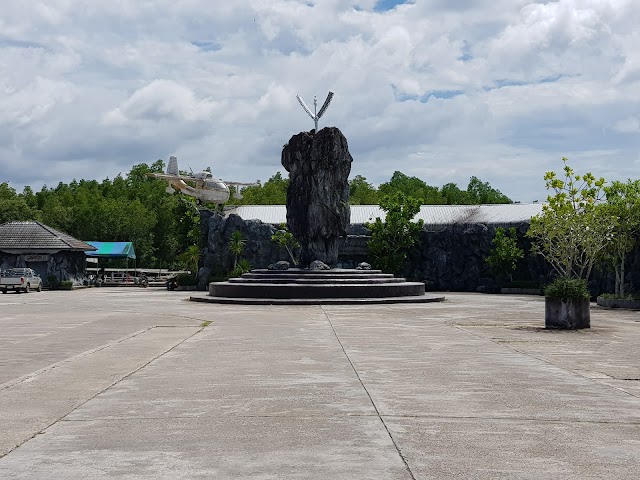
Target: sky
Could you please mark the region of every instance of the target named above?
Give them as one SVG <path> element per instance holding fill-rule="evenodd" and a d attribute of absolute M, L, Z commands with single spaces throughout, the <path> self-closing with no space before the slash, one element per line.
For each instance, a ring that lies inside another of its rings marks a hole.
<path fill-rule="evenodd" d="M 566 0 L 538 2 L 527 0 L 377 0 L 114 0 L 106 2 L 79 0 L 31 0 L 4 2 L 0 17 L 0 183 L 5 181 L 19 192 L 28 184 L 35 190 L 75 179 L 104 179 L 126 174 L 132 166 L 176 155 L 181 169 L 199 171 L 211 166 L 214 175 L 229 181 L 265 181 L 277 171 L 287 174 L 279 162 L 282 148 L 294 134 L 313 128 L 313 122 L 298 105 L 296 93 L 311 105 L 315 95 L 321 105 L 329 91 L 336 93 L 319 126 L 337 126 L 346 136 L 353 159 L 351 177 L 362 175 L 375 185 L 388 181 L 396 169 L 436 187 L 452 181 L 464 189 L 473 174 L 518 202 L 545 201 L 544 172 L 561 170 L 563 156 L 579 174 L 589 171 L 610 181 L 640 177 L 640 0 Z"/>

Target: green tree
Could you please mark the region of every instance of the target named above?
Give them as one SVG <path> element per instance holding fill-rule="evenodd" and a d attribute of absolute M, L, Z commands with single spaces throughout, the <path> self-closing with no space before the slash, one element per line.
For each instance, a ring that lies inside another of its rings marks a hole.
<path fill-rule="evenodd" d="M 441 190 L 441 194 L 444 199 L 444 204 L 451 205 L 470 205 L 475 203 L 474 197 L 467 191 L 459 189 L 455 183 L 448 183 L 443 186 Z"/>
<path fill-rule="evenodd" d="M 258 182 L 258 185 L 246 187 L 241 191 L 243 198 L 239 199 L 232 197 L 229 199 L 228 204 L 233 205 L 281 205 L 286 204 L 286 194 L 289 183 L 289 178 L 283 178 L 281 173 L 277 172 L 263 185 Z"/>
<path fill-rule="evenodd" d="M 417 200 L 419 204 L 444 204 L 445 201 L 437 187 L 430 186 L 420 179 L 414 176 L 410 177 L 400 171 L 395 171 L 389 182 L 384 183 L 379 186 L 378 190 L 380 197 L 385 196 L 393 196 L 399 193 L 413 198 Z"/>
<path fill-rule="evenodd" d="M 356 175 L 349 183 L 350 200 L 350 204 L 355 205 L 377 205 L 379 201 L 379 197 L 378 192 L 373 185 L 368 182 L 366 178 L 360 175 Z"/>
<path fill-rule="evenodd" d="M 625 265 L 627 256 L 633 249 L 637 242 L 637 237 L 640 232 L 640 180 L 633 181 L 629 179 L 626 183 L 615 181 L 605 188 L 607 203 L 604 207 L 610 216 L 619 219 L 613 230 L 613 240 L 605 253 L 605 259 L 613 266 L 615 273 L 615 295 L 623 298 L 625 294 Z"/>
<path fill-rule="evenodd" d="M 517 234 L 515 228 L 505 229 L 501 227 L 496 229 L 495 235 L 492 241 L 494 247 L 492 249 L 489 256 L 485 259 L 493 272 L 497 275 L 506 274 L 511 282 L 513 280 L 513 272 L 516 270 L 518 261 L 524 257 L 524 250 L 518 247 L 517 242 Z"/>
<path fill-rule="evenodd" d="M 608 214 L 599 203 L 603 196 L 604 178 L 597 179 L 590 173 L 576 175 L 573 169 L 567 164 L 568 160 L 563 157 L 564 169 L 564 179 L 558 178 L 555 172 L 547 172 L 545 176 L 546 188 L 554 193 L 547 197 L 548 203 L 544 205 L 542 213 L 533 217 L 527 235 L 532 241 L 532 251 L 543 256 L 553 268 L 559 277 L 567 279 L 579 279 L 588 280 L 594 264 L 603 250 L 607 247 L 612 238 L 617 219 Z"/>
<path fill-rule="evenodd" d="M 499 191 L 490 186 L 489 182 L 483 182 L 475 176 L 472 176 L 467 187 L 467 191 L 473 200 L 472 204 L 506 204 L 513 203 L 510 199 Z"/>
<path fill-rule="evenodd" d="M 383 196 L 379 206 L 385 211 L 386 215 L 384 222 L 378 217 L 375 222 L 367 225 L 371 232 L 371 238 L 368 244 L 368 252 L 374 265 L 386 272 L 397 274 L 402 274 L 409 249 L 417 242 L 419 234 L 423 226 L 423 221 L 413 222 L 412 220 L 420 210 L 420 202 L 416 199 L 397 191 L 393 196 Z"/>

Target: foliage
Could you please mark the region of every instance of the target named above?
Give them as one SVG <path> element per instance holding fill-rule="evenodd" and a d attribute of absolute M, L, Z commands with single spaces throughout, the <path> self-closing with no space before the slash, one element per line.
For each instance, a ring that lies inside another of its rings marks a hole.
<path fill-rule="evenodd" d="M 263 186 L 259 181 L 257 186 L 250 186 L 245 188 L 241 191 L 243 199 L 231 198 L 227 204 L 234 205 L 282 205 L 286 204 L 286 194 L 289 183 L 289 178 L 283 178 L 281 173 L 277 171 Z"/>
<path fill-rule="evenodd" d="M 613 240 L 605 253 L 604 260 L 612 266 L 615 272 L 615 295 L 621 298 L 625 298 L 625 264 L 627 255 L 632 251 L 636 244 L 638 234 L 640 234 L 640 180 L 629 180 L 625 183 L 616 180 L 605 188 L 607 202 L 604 208 L 610 216 L 619 219 L 613 230 Z"/>
<path fill-rule="evenodd" d="M 281 224 L 279 229 L 272 235 L 271 240 L 276 243 L 284 247 L 287 251 L 290 257 L 293 264 L 297 266 L 298 262 L 294 255 L 294 250 L 301 246 L 292 233 L 288 231 L 286 224 Z"/>
<path fill-rule="evenodd" d="M 466 190 L 472 200 L 471 204 L 507 204 L 513 201 L 496 189 L 492 188 L 488 182 L 483 182 L 475 176 L 472 176 Z"/>
<path fill-rule="evenodd" d="M 589 292 L 587 286 L 587 282 L 585 279 L 575 278 L 560 277 L 555 279 L 552 283 L 546 286 L 544 290 L 545 296 L 557 298 L 590 298 Z"/>
<path fill-rule="evenodd" d="M 69 280 L 64 280 L 66 281 L 61 281 L 59 284 L 59 289 L 64 290 L 72 290 L 73 288 L 73 281 Z"/>
<path fill-rule="evenodd" d="M 229 251 L 234 255 L 234 263 L 233 270 L 235 271 L 238 266 L 238 259 L 244 250 L 246 242 L 242 234 L 238 229 L 231 234 L 228 244 Z"/>
<path fill-rule="evenodd" d="M 251 270 L 251 266 L 248 260 L 246 259 L 240 259 L 237 263 L 234 268 L 230 273 L 230 277 L 238 277 L 250 271 Z"/>
<path fill-rule="evenodd" d="M 577 176 L 567 163 L 567 159 L 563 157 L 564 169 L 564 179 L 557 178 L 555 172 L 547 172 L 545 176 L 546 188 L 553 191 L 553 195 L 548 195 L 548 203 L 544 205 L 542 213 L 532 218 L 530 228 L 526 235 L 532 239 L 532 251 L 543 256 L 551 265 L 557 274 L 563 278 L 588 279 L 595 262 L 612 239 L 612 233 L 616 220 L 604 210 L 599 202 L 603 197 L 603 189 L 605 182 L 604 178 L 597 179 L 590 173 Z"/>
<path fill-rule="evenodd" d="M 497 228 L 492 242 L 494 246 L 489 255 L 485 260 L 489 265 L 492 271 L 497 275 L 506 274 L 511 282 L 513 280 L 513 272 L 517 267 L 517 262 L 524 257 L 524 250 L 518 247 L 517 242 L 517 236 L 515 228 L 511 227 L 508 231 L 501 227 Z"/>
<path fill-rule="evenodd" d="M 622 296 L 615 294 L 607 293 L 605 293 L 600 295 L 601 297 L 609 299 L 626 300 L 631 300 L 636 301 L 640 300 L 640 295 L 636 294 L 627 294 L 623 296 Z"/>
<path fill-rule="evenodd" d="M 375 222 L 367 225 L 372 233 L 368 246 L 369 254 L 374 265 L 386 272 L 397 274 L 402 273 L 409 249 L 416 243 L 424 221 L 412 222 L 413 217 L 420 211 L 420 201 L 399 192 L 392 196 L 386 196 L 381 199 L 380 206 L 386 213 L 384 223 L 380 218 L 376 218 Z"/>
<path fill-rule="evenodd" d="M 177 275 L 176 280 L 178 285 L 181 286 L 196 286 L 197 284 L 197 277 L 185 272 L 186 273 L 181 273 Z"/>
<path fill-rule="evenodd" d="M 379 193 L 373 185 L 368 182 L 366 178 L 360 175 L 356 175 L 349 183 L 350 205 L 377 205 L 379 201 Z"/>
<path fill-rule="evenodd" d="M 202 253 L 200 249 L 197 245 L 191 245 L 181 254 L 180 254 L 179 258 L 184 268 L 191 271 L 196 278 L 197 276 L 199 265 L 200 260 L 202 256 Z"/>
<path fill-rule="evenodd" d="M 47 278 L 47 283 L 50 289 L 55 289 L 59 288 L 60 282 L 59 278 L 55 275 L 48 275 Z"/>
<path fill-rule="evenodd" d="M 406 195 L 414 198 L 419 204 L 444 204 L 445 201 L 437 187 L 429 186 L 422 180 L 414 176 L 410 177 L 396 170 L 388 182 L 380 184 L 378 191 L 381 201 L 383 196 L 392 197 L 398 194 Z"/>

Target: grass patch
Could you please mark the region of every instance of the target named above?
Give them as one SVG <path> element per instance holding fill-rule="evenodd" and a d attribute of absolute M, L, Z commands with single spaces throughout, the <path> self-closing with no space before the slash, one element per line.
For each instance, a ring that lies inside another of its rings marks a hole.
<path fill-rule="evenodd" d="M 212 322 L 213 321 L 205 321 L 200 324 L 200 327 L 205 327 L 209 326 Z"/>

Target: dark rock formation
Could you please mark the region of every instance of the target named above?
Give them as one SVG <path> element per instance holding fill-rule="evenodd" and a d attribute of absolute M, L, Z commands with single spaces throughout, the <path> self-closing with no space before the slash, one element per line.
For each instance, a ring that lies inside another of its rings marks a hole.
<path fill-rule="evenodd" d="M 309 264 L 309 270 L 330 270 L 330 266 L 319 260 L 315 260 Z"/>
<path fill-rule="evenodd" d="M 304 132 L 293 136 L 283 148 L 281 162 L 289 174 L 290 181 L 287 194 L 287 223 L 289 230 L 301 244 L 301 266 L 307 266 L 314 260 L 319 260 L 331 266 L 337 262 L 339 239 L 346 236 L 346 230 L 350 219 L 348 178 L 353 160 L 348 150 L 347 140 L 338 128 L 322 128 L 318 133 Z"/>
<path fill-rule="evenodd" d="M 268 267 L 269 270 L 287 270 L 291 267 L 288 261 L 279 261 L 274 264 L 270 264 Z"/>
<path fill-rule="evenodd" d="M 239 230 L 246 241 L 245 246 L 240 258 L 248 260 L 252 268 L 265 268 L 270 264 L 278 262 L 288 256 L 286 249 L 271 241 L 271 237 L 276 231 L 275 226 L 255 220 L 244 220 L 233 214 L 226 218 L 216 214 L 209 217 L 207 223 L 203 225 L 206 235 L 206 246 L 203 251 L 203 266 L 212 274 L 221 274 L 231 271 L 233 267 L 234 256 L 229 250 L 229 240 L 234 231 Z"/>

